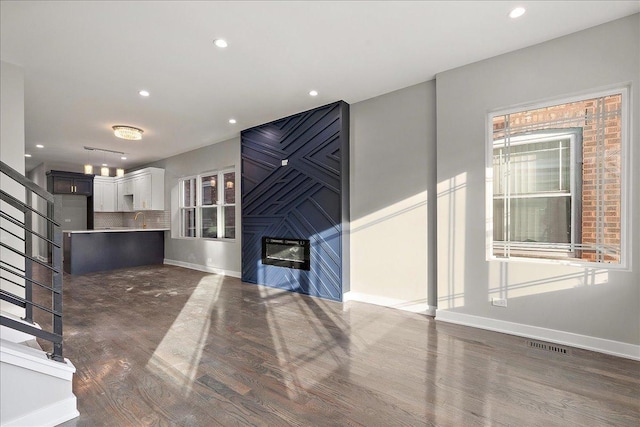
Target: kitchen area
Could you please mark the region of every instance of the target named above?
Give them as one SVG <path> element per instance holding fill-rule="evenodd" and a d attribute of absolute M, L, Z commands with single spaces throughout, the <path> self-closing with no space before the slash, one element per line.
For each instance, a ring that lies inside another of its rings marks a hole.
<path fill-rule="evenodd" d="M 169 230 L 169 214 L 164 205 L 164 169 L 150 167 L 128 173 L 118 172 L 118 176 L 105 176 L 74 172 L 51 170 L 46 173 L 47 189 L 53 194 L 60 209 L 63 234 L 63 269 L 68 274 L 80 274 L 153 264 L 162 264 L 164 257 L 164 233 Z"/>

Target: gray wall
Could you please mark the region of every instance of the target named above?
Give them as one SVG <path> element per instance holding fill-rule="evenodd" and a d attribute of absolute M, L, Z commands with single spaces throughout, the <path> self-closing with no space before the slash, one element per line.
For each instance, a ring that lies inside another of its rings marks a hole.
<path fill-rule="evenodd" d="M 436 75 L 437 105 L 438 255 L 438 309 L 477 316 L 478 324 L 494 319 L 632 344 L 640 344 L 640 236 L 639 232 L 640 202 L 638 189 L 640 162 L 639 138 L 640 38 L 640 14 L 632 16 L 541 44 Z M 516 262 L 502 263 L 485 260 L 485 138 L 487 113 L 491 110 L 629 83 L 632 88 L 632 173 L 633 193 L 631 223 L 635 228 L 630 241 L 633 248 L 632 271 L 622 271 Z M 494 290 L 503 291 L 508 298 L 508 308 L 492 307 L 489 301 Z M 518 291 L 514 287 L 519 283 L 529 283 L 527 287 Z"/>
<path fill-rule="evenodd" d="M 351 161 L 350 165 L 351 195 L 351 291 L 371 301 L 423 312 L 435 297 L 435 197 L 435 81 L 430 81 L 355 104 L 351 105 Z M 167 260 L 231 272 L 239 272 L 241 267 L 240 238 L 233 242 L 182 239 L 177 237 L 178 224 L 177 209 L 178 178 L 235 165 L 239 183 L 240 145 L 239 137 L 146 165 L 165 168 L 166 209 L 171 211 L 172 232 L 165 240 L 165 256 Z M 237 205 L 238 231 L 242 226 Z M 398 243 L 391 248 L 389 244 L 391 240 Z"/>
<path fill-rule="evenodd" d="M 165 234 L 165 259 L 170 262 L 185 263 L 193 267 L 240 277 L 241 265 L 241 247 L 240 234 L 241 226 L 240 203 L 240 138 L 238 137 L 168 158 L 145 166 L 159 167 L 165 169 L 165 209 L 170 210 L 172 231 Z M 205 172 L 226 169 L 235 165 L 236 175 L 236 234 L 237 238 L 233 241 L 217 240 L 187 239 L 178 237 L 179 230 L 178 201 L 178 180 L 183 177 L 192 176 Z"/>
<path fill-rule="evenodd" d="M 42 163 L 27 173 L 27 177 L 42 188 L 47 189 L 45 168 L 45 164 Z M 41 259 L 46 260 L 48 259 L 48 244 L 42 239 L 35 238 L 33 246 L 33 255 Z M 33 214 L 33 222 L 34 230 L 42 235 L 46 234 L 47 221 L 39 215 Z M 39 212 L 46 213 L 47 207 L 47 203 L 41 198 L 34 195 L 33 198 L 33 205 Z"/>
<path fill-rule="evenodd" d="M 457 313 L 477 320 L 476 326 L 486 327 L 491 320 L 640 345 L 640 273 L 640 232 L 632 233 L 633 271 L 619 271 L 515 262 L 505 263 L 485 261 L 485 137 L 487 112 L 499 108 L 549 99 L 623 83 L 632 83 L 633 128 L 632 182 L 639 182 L 638 115 L 640 74 L 639 14 L 542 44 L 439 74 L 434 80 L 351 105 L 350 155 L 351 205 L 351 292 L 368 301 L 420 311 L 436 304 L 436 287 L 439 313 Z M 177 237 L 178 178 L 235 165 L 239 183 L 240 139 L 236 138 L 146 165 L 165 168 L 166 209 L 171 211 L 172 232 L 165 235 L 165 259 L 188 265 L 239 275 L 241 267 L 240 238 L 234 242 L 181 239 Z M 508 308 L 491 307 L 489 300 L 497 290 L 508 297 Z M 638 226 L 640 203 L 635 185 L 631 224 Z M 241 226 L 239 189 L 236 185 L 238 232 Z M 522 282 L 536 282 L 517 292 L 513 285 Z"/>
<path fill-rule="evenodd" d="M 23 174 L 25 169 L 24 155 L 25 150 L 24 113 L 24 72 L 21 67 L 2 61 L 0 65 L 0 159 L 10 167 Z M 0 188 L 20 200 L 24 201 L 24 189 L 16 182 L 2 174 L 0 178 Z M 8 250 L 0 250 L 1 260 L 19 268 L 24 268 L 24 258 Z M 2 231 L 2 242 L 20 251 L 24 251 L 24 243 L 10 234 Z M 19 296 L 24 296 L 24 289 L 4 280 L 0 280 L 0 286 L 5 290 Z M 2 211 L 19 220 L 24 221 L 24 214 L 1 201 Z M 24 317 L 24 310 L 4 301 L 0 301 L 0 309 Z M 5 219 L 0 219 L 0 226 L 13 234 L 20 235 L 24 233 L 21 229 Z M 0 276 L 23 284 L 23 280 L 2 270 Z"/>
<path fill-rule="evenodd" d="M 436 273 L 435 268 L 435 195 L 436 191 L 435 152 L 436 146 L 435 81 L 430 81 L 351 105 L 350 155 L 351 205 L 351 292 L 368 301 L 424 312 L 428 305 L 435 306 Z M 146 165 L 165 168 L 165 208 L 171 211 L 172 233 L 165 238 L 165 259 L 228 272 L 239 272 L 241 267 L 240 232 L 235 242 L 178 239 L 177 186 L 179 178 L 235 165 L 239 184 L 240 146 L 239 137 Z M 241 226 L 239 202 L 237 206 L 238 232 Z"/>
<path fill-rule="evenodd" d="M 22 67 L 2 61 L 0 62 L 0 159 L 5 163 L 24 175 L 25 167 L 24 157 L 25 151 L 24 95 L 24 72 Z"/>
<path fill-rule="evenodd" d="M 351 291 L 366 300 L 423 312 L 428 305 L 434 306 L 435 290 L 435 193 L 436 183 L 435 160 L 436 138 L 435 81 L 429 81 L 351 105 L 351 160 L 350 164 L 351 198 Z"/>

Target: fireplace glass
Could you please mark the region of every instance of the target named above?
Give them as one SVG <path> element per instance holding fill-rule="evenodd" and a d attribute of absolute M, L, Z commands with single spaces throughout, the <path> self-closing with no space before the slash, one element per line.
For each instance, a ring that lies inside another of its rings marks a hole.
<path fill-rule="evenodd" d="M 301 239 L 262 237 L 262 264 L 305 270 L 310 270 L 310 240 Z"/>

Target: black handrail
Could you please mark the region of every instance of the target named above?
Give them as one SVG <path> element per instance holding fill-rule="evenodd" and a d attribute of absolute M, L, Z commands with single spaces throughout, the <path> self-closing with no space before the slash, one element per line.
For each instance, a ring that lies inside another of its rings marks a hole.
<path fill-rule="evenodd" d="M 0 299 L 25 309 L 24 323 L 0 314 L 0 324 L 52 342 L 53 350 L 48 356 L 52 359 L 64 363 L 62 348 L 62 290 L 63 286 L 62 257 L 62 232 L 60 222 L 61 213 L 60 208 L 54 201 L 54 196 L 0 160 L 0 172 L 24 188 L 24 202 L 14 194 L 9 194 L 4 188 L 0 190 L 0 199 L 9 206 L 20 212 L 19 216 L 24 216 L 24 220 L 7 211 L 0 211 L 0 218 L 13 225 L 10 230 L 4 227 L 0 228 L 1 232 L 12 238 L 0 243 L 3 256 L 0 260 L 0 269 L 15 276 L 13 280 L 8 277 L 0 276 L 1 280 L 19 289 L 24 289 L 24 295 L 17 295 L 6 289 L 0 290 Z M 33 241 L 37 239 L 45 242 L 51 250 L 51 260 L 44 262 L 32 255 Z M 44 330 L 33 324 L 33 308 L 52 316 L 52 330 Z M 33 284 L 51 293 L 51 306 L 46 306 L 33 301 Z M 51 277 L 51 286 L 34 279 L 32 269 L 34 263 L 44 267 L 43 271 Z M 46 231 L 41 234 L 33 229 L 33 215 L 44 219 Z M 33 206 L 32 202 L 34 194 L 46 204 L 45 214 Z M 17 264 L 21 264 L 20 259 L 24 261 L 24 269 Z M 11 246 L 10 241 L 16 243 Z"/>
<path fill-rule="evenodd" d="M 28 281 L 51 292 L 60 292 L 55 290 L 49 285 L 44 284 L 32 278 L 26 276 L 22 274 L 17 273 L 1 265 L 0 266 L 0 270 L 3 270 L 8 272 L 15 276 L 16 276 L 23 280 Z M 26 285 L 20 285 L 19 286 L 23 287 Z M 5 280 L 9 280 L 10 281 L 9 279 L 5 278 Z"/>
<path fill-rule="evenodd" d="M 12 168 L 0 160 L 0 171 L 17 182 L 21 185 L 46 201 L 52 203 L 54 202 L 54 196 L 50 193 Z"/>
<path fill-rule="evenodd" d="M 4 213 L 5 212 L 0 212 L 0 217 L 14 224 L 19 226 L 20 227 L 25 225 L 21 222 Z M 42 240 L 47 242 L 51 244 L 54 244 L 53 240 L 49 240 L 48 236 L 43 235 L 36 232 L 32 230 L 24 230 L 26 231 Z"/>

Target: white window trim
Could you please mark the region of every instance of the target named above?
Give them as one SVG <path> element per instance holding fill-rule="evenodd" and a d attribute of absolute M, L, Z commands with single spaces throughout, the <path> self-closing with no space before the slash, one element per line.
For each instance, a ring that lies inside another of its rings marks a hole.
<path fill-rule="evenodd" d="M 631 214 L 632 198 L 631 161 L 633 154 L 631 140 L 631 117 L 633 117 L 629 98 L 630 90 L 630 84 L 622 86 L 614 86 L 590 92 L 583 92 L 559 98 L 552 98 L 528 104 L 522 104 L 492 111 L 486 115 L 485 130 L 485 216 L 486 222 L 485 245 L 486 261 L 515 262 L 576 266 L 578 267 L 630 271 L 631 267 L 632 254 L 631 241 Z M 621 225 L 621 239 L 620 248 L 621 258 L 619 264 L 582 261 L 577 261 L 569 259 L 551 259 L 513 256 L 506 258 L 495 256 L 493 252 L 493 152 L 493 121 L 494 117 L 530 110 L 595 98 L 604 97 L 621 93 Z"/>
<path fill-rule="evenodd" d="M 203 177 L 215 175 L 218 182 L 224 183 L 224 174 L 229 173 L 235 173 L 234 184 L 234 191 L 236 191 L 237 185 L 237 173 L 235 167 L 225 168 L 225 169 L 203 172 L 197 175 L 181 177 L 179 180 L 179 201 L 178 205 L 179 227 L 178 238 L 192 240 L 204 240 L 234 242 L 238 238 L 237 221 L 237 214 L 235 223 L 236 231 L 236 237 L 232 238 L 224 237 L 202 237 L 202 209 L 216 209 L 217 230 L 224 230 L 224 207 L 236 207 L 238 202 L 231 204 L 224 203 L 224 185 L 217 185 L 217 199 L 220 203 L 212 205 L 203 205 L 201 184 Z M 195 236 L 187 236 L 183 235 L 184 229 L 183 212 L 187 209 L 195 208 Z M 195 180 L 194 188 L 195 194 L 195 205 L 187 207 L 183 206 L 184 198 L 184 187 L 182 183 L 191 179 Z"/>
<path fill-rule="evenodd" d="M 224 191 L 225 187 L 224 176 L 227 173 L 236 173 L 235 168 L 226 168 L 228 169 L 217 170 L 206 172 L 199 174 L 196 181 L 197 191 L 197 208 L 202 212 L 202 209 L 216 209 L 217 230 L 224 230 L 224 208 L 227 207 L 233 206 L 235 210 L 236 203 L 228 204 L 224 202 Z M 203 205 L 202 196 L 202 177 L 214 175 L 214 173 L 219 184 L 217 187 L 217 200 L 219 203 L 212 205 Z M 196 234 L 198 238 L 205 240 L 235 241 L 237 237 L 237 228 L 236 231 L 236 237 L 232 238 L 224 237 L 216 237 L 214 238 L 201 236 L 202 228 L 202 214 L 201 214 L 196 217 L 197 226 L 197 230 Z M 234 178 L 234 190 L 235 192 L 237 179 Z"/>
<path fill-rule="evenodd" d="M 187 236 L 183 235 L 185 222 L 184 219 L 184 214 L 186 210 L 191 209 L 197 209 L 197 200 L 193 206 L 184 206 L 184 187 L 183 182 L 190 180 L 194 180 L 194 184 L 192 190 L 197 198 L 197 175 L 193 175 L 191 176 L 181 177 L 179 180 L 179 196 L 178 210 L 179 224 L 178 237 L 182 239 L 194 239 L 197 237 Z M 197 235 L 197 223 L 195 226 L 195 232 Z"/>

